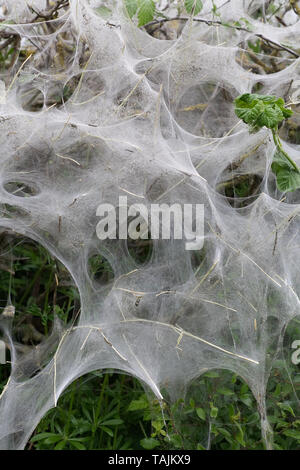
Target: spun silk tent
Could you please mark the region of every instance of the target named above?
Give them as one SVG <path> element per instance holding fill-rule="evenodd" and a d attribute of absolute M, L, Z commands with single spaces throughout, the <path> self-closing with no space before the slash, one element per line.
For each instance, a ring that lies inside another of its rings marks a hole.
<path fill-rule="evenodd" d="M 267 383 L 275 360 L 282 358 L 292 382 L 300 375 L 283 348 L 285 330 L 291 321 L 299 320 L 300 277 L 299 273 L 300 221 L 300 192 L 280 194 L 270 167 L 275 149 L 267 128 L 252 135 L 234 113 L 233 99 L 246 91 L 280 96 L 293 103 L 294 119 L 299 119 L 300 71 L 300 52 L 300 17 L 291 9 L 283 26 L 272 20 L 265 23 L 253 13 L 267 2 L 242 0 L 226 3 L 220 10 L 221 22 L 239 27 L 222 26 L 211 10 L 211 2 L 205 1 L 197 22 L 190 15 L 180 22 L 180 32 L 170 39 L 154 37 L 128 16 L 122 1 L 70 0 L 70 7 L 60 9 L 54 19 L 41 18 L 33 22 L 36 15 L 30 7 L 40 12 L 46 11 L 47 1 L 1 0 L 1 31 L 16 35 L 29 52 L 9 70 L 3 70 L 0 83 L 0 231 L 21 234 L 41 244 L 68 269 L 80 293 L 81 311 L 76 321 L 65 327 L 55 322 L 52 333 L 39 344 L 21 354 L 12 335 L 13 307 L 5 309 L 0 316 L 1 328 L 11 345 L 11 374 L 0 400 L 0 449 L 22 449 L 39 422 L 69 384 L 80 376 L 96 369 L 113 368 L 138 377 L 162 402 L 164 389 L 174 400 L 183 395 L 190 381 L 211 369 L 229 369 L 240 375 L 249 385 L 258 403 L 263 438 L 270 449 L 272 442 L 265 402 Z M 204 246 L 198 252 L 186 250 L 184 239 L 152 239 L 152 253 L 145 262 L 137 262 L 124 239 L 99 240 L 96 233 L 98 206 L 103 203 L 118 207 L 120 196 L 126 196 L 128 205 L 141 204 L 150 209 L 151 204 L 204 204 Z M 277 72 L 267 74 L 260 62 L 271 60 L 254 50 L 257 60 L 253 62 L 245 50 L 247 41 L 254 45 L 262 37 L 285 47 L 271 58 L 278 66 Z M 93 279 L 89 270 L 89 259 L 96 255 L 104 256 L 113 271 L 113 279 L 105 286 Z M 233 198 L 226 193 L 227 182 L 243 175 L 258 183 L 251 196 Z M 287 134 L 282 135 L 283 147 L 300 166 L 299 144 L 290 142 Z M 28 190 L 26 195 L 14 190 L 16 182 Z"/>

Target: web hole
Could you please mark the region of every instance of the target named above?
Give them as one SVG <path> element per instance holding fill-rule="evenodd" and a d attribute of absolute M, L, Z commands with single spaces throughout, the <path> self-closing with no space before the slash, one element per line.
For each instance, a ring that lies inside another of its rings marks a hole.
<path fill-rule="evenodd" d="M 255 38 L 252 40 L 241 44 L 236 56 L 236 62 L 245 70 L 252 73 L 260 75 L 267 75 L 280 72 L 293 63 L 296 59 L 296 57 L 286 51 L 280 50 L 270 46 L 260 39 Z"/>
<path fill-rule="evenodd" d="M 195 135 L 210 138 L 218 138 L 222 137 L 231 130 L 238 121 L 237 117 L 235 116 L 232 104 L 233 100 L 237 95 L 236 91 L 232 88 L 226 87 L 221 84 L 210 82 L 205 83 L 193 86 L 184 92 L 176 107 L 175 114 L 175 118 L 178 124 L 185 130 Z"/>
<path fill-rule="evenodd" d="M 114 277 L 114 272 L 112 267 L 108 260 L 101 254 L 96 253 L 89 257 L 88 262 L 88 272 L 91 279 L 96 285 L 98 284 L 103 286 L 108 285 L 113 281 Z"/>
<path fill-rule="evenodd" d="M 38 190 L 32 183 L 29 184 L 24 182 L 16 181 L 9 181 L 4 184 L 4 188 L 6 191 L 14 196 L 19 197 L 29 197 L 37 195 L 39 191 Z"/>
<path fill-rule="evenodd" d="M 44 105 L 44 96 L 42 92 L 42 91 L 30 84 L 30 85 L 22 87 L 20 90 L 20 102 L 22 107 L 24 111 L 33 112 L 39 112 L 43 109 Z"/>

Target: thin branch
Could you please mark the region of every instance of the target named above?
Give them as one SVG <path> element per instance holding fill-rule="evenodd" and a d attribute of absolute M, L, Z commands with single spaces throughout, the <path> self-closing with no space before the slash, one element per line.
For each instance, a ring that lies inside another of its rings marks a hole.
<path fill-rule="evenodd" d="M 194 18 L 188 17 L 181 17 L 170 18 L 165 18 L 158 20 L 154 20 L 142 26 L 145 28 L 152 25 L 165 23 L 166 22 L 177 20 L 182 21 L 188 21 L 190 20 L 202 23 L 204 23 L 209 26 L 221 26 L 231 28 L 240 31 L 246 32 L 255 36 L 259 38 L 270 45 L 272 45 L 289 53 L 295 57 L 299 58 L 300 56 L 297 52 L 271 39 L 266 37 L 260 33 L 256 33 L 244 27 L 225 23 L 219 20 L 209 20 L 204 18 L 192 17 Z"/>
<path fill-rule="evenodd" d="M 15 36 L 10 36 L 12 37 L 8 38 L 5 42 L 0 45 L 0 50 L 5 49 L 9 44 L 15 40 Z"/>
<path fill-rule="evenodd" d="M 31 6 L 28 7 L 37 15 L 34 19 L 35 22 L 38 18 L 40 18 L 47 20 L 51 19 L 52 16 L 56 14 L 59 9 L 69 6 L 69 0 L 59 0 L 53 7 L 53 8 L 47 11 L 43 12 L 38 11 Z"/>

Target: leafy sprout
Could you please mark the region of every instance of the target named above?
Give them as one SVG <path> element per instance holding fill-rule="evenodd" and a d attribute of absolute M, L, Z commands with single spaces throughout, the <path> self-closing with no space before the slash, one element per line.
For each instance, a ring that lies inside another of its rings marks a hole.
<path fill-rule="evenodd" d="M 254 133 L 265 127 L 271 130 L 276 149 L 271 167 L 276 177 L 277 185 L 278 189 L 282 192 L 289 192 L 300 188 L 300 171 L 297 165 L 284 150 L 278 134 L 278 125 L 284 120 L 292 116 L 293 112 L 291 109 L 285 107 L 285 103 L 283 99 L 275 96 L 245 93 L 235 99 L 235 114 L 249 126 L 249 132 Z"/>
<path fill-rule="evenodd" d="M 131 20 L 136 14 L 138 19 L 138 26 L 140 27 L 146 25 L 152 21 L 157 16 L 166 18 L 164 14 L 156 9 L 156 4 L 154 0 L 123 0 L 126 12 Z M 201 0 L 184 0 L 184 7 L 187 13 L 194 16 L 198 14 L 203 8 L 203 4 Z"/>
<path fill-rule="evenodd" d="M 187 12 L 189 14 L 197 15 L 202 9 L 203 7 L 202 1 L 200 0 L 185 0 L 184 4 Z"/>

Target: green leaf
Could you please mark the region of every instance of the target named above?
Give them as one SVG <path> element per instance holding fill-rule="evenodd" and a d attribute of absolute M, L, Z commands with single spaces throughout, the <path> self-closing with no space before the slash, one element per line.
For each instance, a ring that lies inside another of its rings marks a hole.
<path fill-rule="evenodd" d="M 243 17 L 242 17 L 238 20 L 241 22 L 245 24 L 249 30 L 252 30 L 253 29 L 253 25 L 251 24 L 247 18 Z"/>
<path fill-rule="evenodd" d="M 283 151 L 279 148 L 277 148 L 273 158 L 273 161 L 271 167 L 276 176 L 276 180 L 278 189 L 282 192 L 290 192 L 296 190 L 300 188 L 300 173 L 296 171 L 290 161 L 286 157 Z"/>
<path fill-rule="evenodd" d="M 145 438 L 141 440 L 140 443 L 143 448 L 147 450 L 151 450 L 159 446 L 159 441 L 153 438 Z"/>
<path fill-rule="evenodd" d="M 111 437 L 113 437 L 113 433 L 111 429 L 105 426 L 100 425 L 101 430 L 102 430 L 106 433 Z"/>
<path fill-rule="evenodd" d="M 148 409 L 149 405 L 148 401 L 145 395 L 143 395 L 137 400 L 132 400 L 130 404 L 129 403 L 128 411 L 130 411 L 143 410 Z"/>
<path fill-rule="evenodd" d="M 290 429 L 285 431 L 284 430 L 283 434 L 289 437 L 291 437 L 295 439 L 300 441 L 300 431 Z"/>
<path fill-rule="evenodd" d="M 199 418 L 203 420 L 207 419 L 206 418 L 205 410 L 202 408 L 200 407 L 196 409 L 196 412 Z"/>
<path fill-rule="evenodd" d="M 273 172 L 276 174 L 280 171 L 284 169 L 289 170 L 294 170 L 293 166 L 285 156 L 283 152 L 278 148 L 277 148 L 274 155 L 273 160 L 271 167 Z"/>
<path fill-rule="evenodd" d="M 289 192 L 294 191 L 300 188 L 300 173 L 294 170 L 286 169 L 287 168 L 283 168 L 278 171 L 277 170 L 276 177 L 277 185 L 278 189 L 282 192 Z"/>
<path fill-rule="evenodd" d="M 173 446 L 176 448 L 182 448 L 182 441 L 181 437 L 177 434 L 172 434 L 170 435 L 170 439 L 169 443 L 171 441 Z M 169 440 L 165 439 L 166 442 L 169 442 L 167 441 Z"/>
<path fill-rule="evenodd" d="M 196 450 L 206 450 L 206 449 L 202 444 L 198 443 L 197 446 Z"/>
<path fill-rule="evenodd" d="M 246 394 L 249 390 L 249 388 L 247 384 L 245 383 L 243 383 L 240 390 L 240 394 L 242 395 Z"/>
<path fill-rule="evenodd" d="M 263 95 L 246 93 L 235 98 L 235 114 L 247 124 L 248 124 L 251 132 L 256 132 L 264 127 L 272 129 L 273 139 L 276 146 L 276 150 L 273 162 L 271 167 L 276 176 L 277 184 L 278 189 L 282 192 L 289 192 L 300 188 L 300 172 L 297 166 L 283 150 L 278 133 L 278 125 L 285 119 L 291 116 L 293 113 L 292 109 L 285 108 L 284 100 L 275 96 L 269 95 Z"/>
<path fill-rule="evenodd" d="M 203 4 L 201 0 L 185 0 L 185 3 L 184 3 L 187 13 L 191 14 L 196 15 L 202 10 L 203 6 Z"/>
<path fill-rule="evenodd" d="M 132 18 L 135 14 L 137 11 L 138 5 L 137 0 L 124 0 L 124 2 L 125 8 L 128 14 L 129 18 Z"/>
<path fill-rule="evenodd" d="M 54 433 L 45 432 L 43 433 L 36 434 L 35 437 L 34 435 L 30 441 L 31 442 L 35 442 L 48 438 L 58 437 L 60 440 L 61 438 L 62 437 Z"/>
<path fill-rule="evenodd" d="M 152 21 L 154 17 L 155 9 L 155 4 L 153 0 L 139 0 L 138 20 L 139 20 L 138 26 L 140 27 Z"/>
<path fill-rule="evenodd" d="M 235 99 L 235 112 L 237 116 L 250 126 L 250 131 L 255 132 L 264 127 L 271 129 L 276 129 L 279 123 L 283 121 L 285 118 L 290 117 L 293 113 L 292 109 L 285 108 L 284 100 L 275 96 L 269 95 L 263 95 L 246 93 L 241 95 Z"/>
<path fill-rule="evenodd" d="M 152 426 L 155 430 L 156 431 L 160 432 L 163 428 L 164 426 L 164 422 L 161 420 L 153 420 L 152 422 Z"/>
<path fill-rule="evenodd" d="M 276 386 L 275 391 L 274 390 L 273 394 L 275 397 L 279 397 L 281 392 L 281 385 L 279 382 Z"/>
<path fill-rule="evenodd" d="M 219 433 L 226 437 L 226 438 L 230 439 L 231 437 L 231 436 L 230 432 L 226 430 L 226 429 L 222 427 L 218 427 L 217 430 L 218 428 Z"/>
<path fill-rule="evenodd" d="M 61 441 L 62 437 L 59 435 L 54 435 L 49 437 L 44 440 L 44 444 L 49 445 L 49 444 L 53 444 L 58 442 Z"/>
<path fill-rule="evenodd" d="M 276 105 L 275 105 L 271 107 L 271 105 L 265 105 L 263 111 L 258 118 L 258 123 L 259 127 L 263 127 L 264 126 L 270 129 L 275 128 L 284 118 L 284 116 L 280 108 Z"/>
<path fill-rule="evenodd" d="M 258 39 L 254 45 L 251 41 L 248 41 L 248 46 L 256 53 L 260 53 L 261 51 L 261 41 Z"/>
<path fill-rule="evenodd" d="M 54 450 L 62 450 L 64 449 L 66 445 L 66 441 L 64 440 L 60 441 L 54 448 Z"/>
<path fill-rule="evenodd" d="M 121 419 L 116 418 L 116 419 L 107 420 L 107 421 L 101 423 L 101 425 L 115 426 L 118 425 L 123 424 L 123 420 Z"/>
<path fill-rule="evenodd" d="M 243 438 L 243 434 L 244 433 L 240 432 L 236 434 L 235 437 L 236 441 L 243 447 L 247 446 L 246 445 L 245 442 Z"/>
<path fill-rule="evenodd" d="M 220 395 L 228 396 L 236 394 L 231 390 L 225 387 L 221 387 L 217 389 L 217 393 L 222 394 Z"/>
<path fill-rule="evenodd" d="M 202 376 L 204 377 L 211 378 L 215 378 L 219 377 L 219 373 L 215 371 L 211 370 L 213 371 L 204 372 L 206 373 Z"/>
<path fill-rule="evenodd" d="M 245 394 L 247 395 L 242 395 L 240 398 L 241 402 L 245 404 L 248 408 L 252 408 L 253 404 L 251 397 L 252 396 Z"/>
<path fill-rule="evenodd" d="M 213 418 L 216 418 L 218 415 L 218 408 L 214 406 L 211 406 L 210 416 Z"/>
<path fill-rule="evenodd" d="M 77 441 L 70 441 L 71 446 L 75 447 L 78 450 L 86 450 L 86 448 L 81 442 Z"/>
<path fill-rule="evenodd" d="M 277 403 L 279 407 L 283 410 L 284 410 L 288 412 L 294 417 L 296 417 L 294 412 L 291 406 L 287 403 Z"/>
<path fill-rule="evenodd" d="M 195 408 L 195 401 L 192 397 L 190 400 L 190 406 L 191 408 Z"/>

